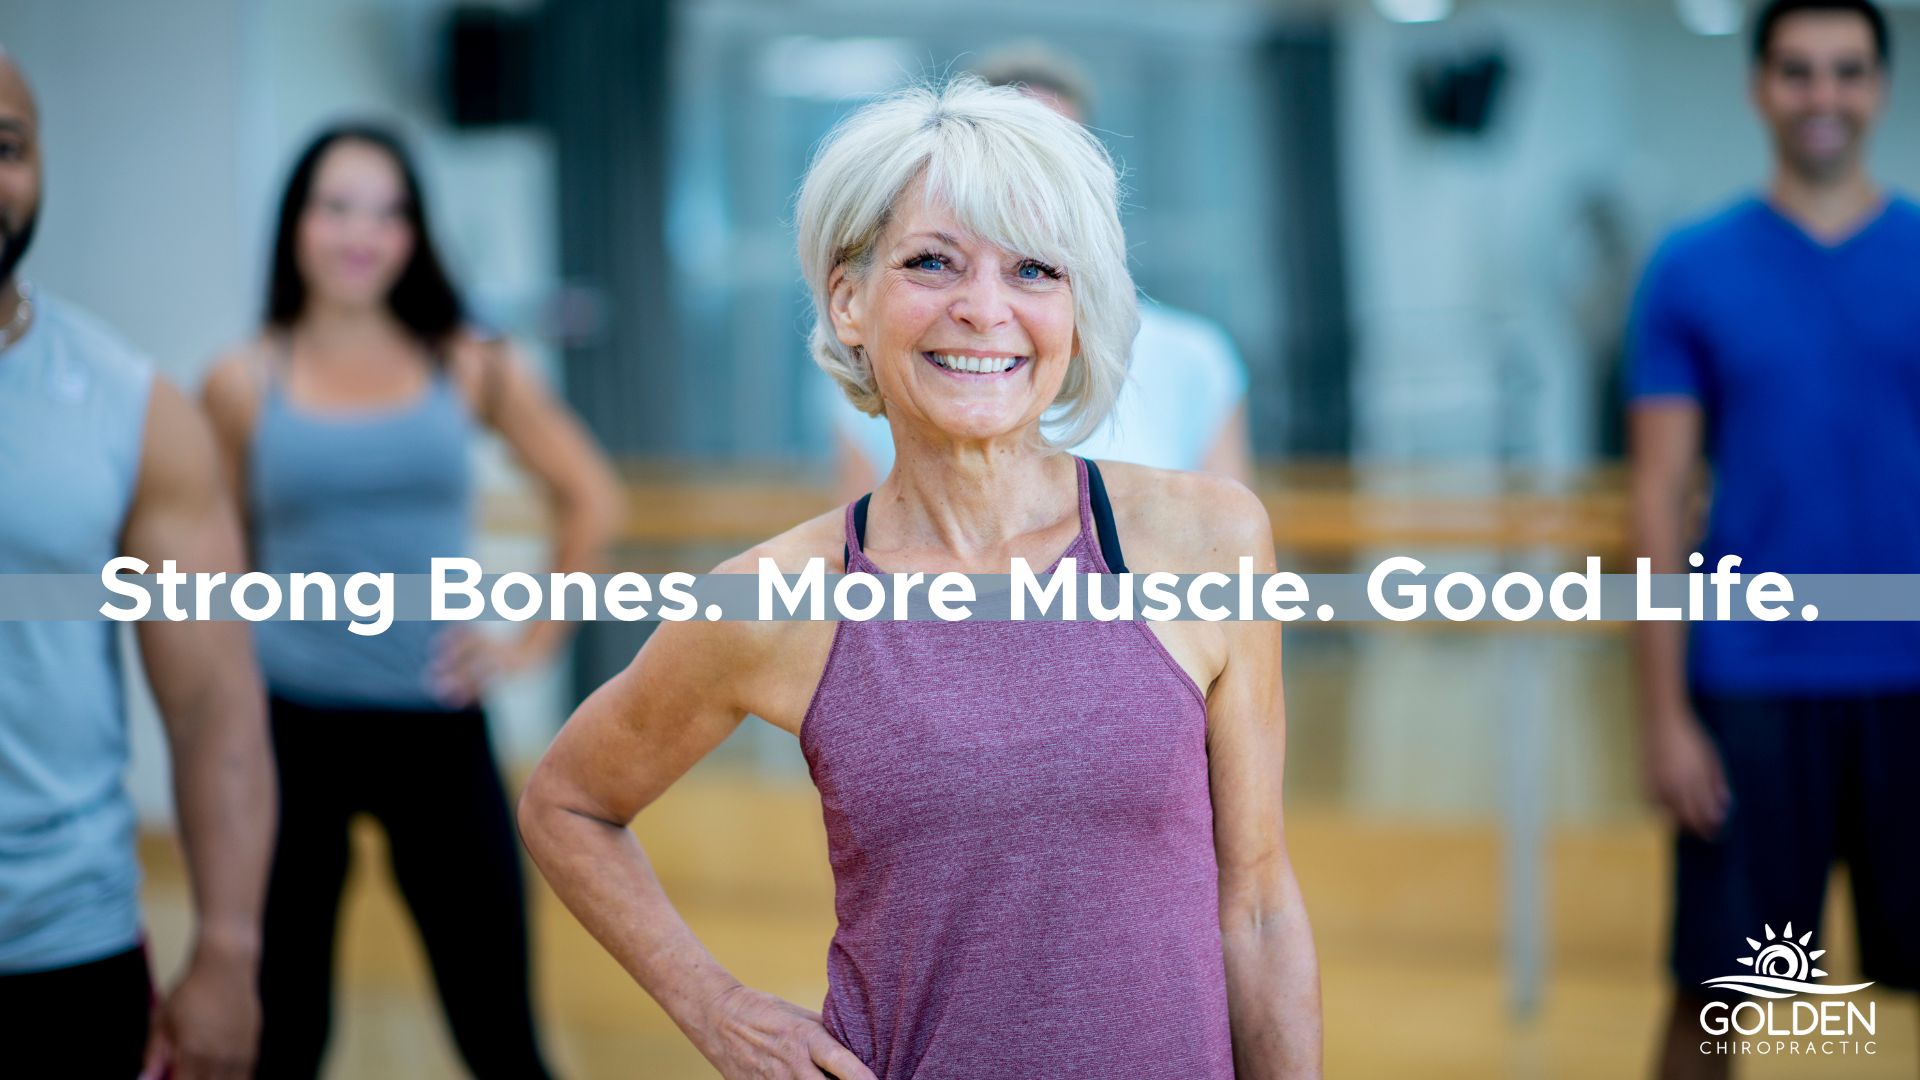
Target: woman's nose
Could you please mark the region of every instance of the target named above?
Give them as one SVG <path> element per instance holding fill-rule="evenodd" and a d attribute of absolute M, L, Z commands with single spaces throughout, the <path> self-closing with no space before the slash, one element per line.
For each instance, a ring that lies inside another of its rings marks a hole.
<path fill-rule="evenodd" d="M 950 310 L 954 318 L 978 331 L 990 330 L 1003 324 L 1011 319 L 1011 306 L 1006 287 L 996 273 L 980 271 L 970 275 L 956 296 Z"/>

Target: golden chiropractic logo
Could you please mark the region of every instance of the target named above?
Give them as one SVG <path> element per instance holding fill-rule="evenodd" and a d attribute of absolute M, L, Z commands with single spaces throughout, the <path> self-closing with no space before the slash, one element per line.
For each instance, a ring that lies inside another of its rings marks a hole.
<path fill-rule="evenodd" d="M 1795 938 L 1791 922 L 1777 936 L 1769 923 L 1764 928 L 1765 942 L 1748 936 L 1745 940 L 1754 954 L 1735 958 L 1749 971 L 1705 980 L 1703 986 L 1737 991 L 1765 1001 L 1709 1002 L 1700 1012 L 1700 1024 L 1707 1034 L 1726 1038 L 1700 1042 L 1700 1053 L 1797 1056 L 1870 1055 L 1878 1052 L 1874 1040 L 1877 1003 L 1834 1000 L 1816 1001 L 1798 1000 L 1801 996 L 1834 997 L 1865 989 L 1873 983 L 1830 984 L 1811 981 L 1828 975 L 1814 964 L 1827 950 L 1810 950 L 1811 930 Z"/>

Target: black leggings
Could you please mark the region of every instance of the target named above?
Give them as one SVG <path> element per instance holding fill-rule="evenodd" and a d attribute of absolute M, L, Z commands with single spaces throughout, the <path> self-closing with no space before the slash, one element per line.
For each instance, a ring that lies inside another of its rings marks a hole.
<path fill-rule="evenodd" d="M 517 845 L 482 711 L 438 712 L 314 708 L 274 699 L 271 717 L 280 788 L 280 822 L 264 917 L 261 984 L 264 1024 L 257 1076 L 310 1078 L 318 1074 L 330 1028 L 337 915 L 349 863 L 349 822 L 356 813 L 369 813 L 383 825 L 389 841 L 392 870 L 426 949 L 447 1021 L 467 1068 L 478 1077 L 546 1077 L 531 1014 L 525 900 Z"/>
<path fill-rule="evenodd" d="M 0 975 L 0 1029 L 7 1033 L 0 1041 L 0 1072 L 19 1077 L 135 1077 L 141 1069 L 154 999 L 144 946 L 87 963 L 34 973 Z"/>

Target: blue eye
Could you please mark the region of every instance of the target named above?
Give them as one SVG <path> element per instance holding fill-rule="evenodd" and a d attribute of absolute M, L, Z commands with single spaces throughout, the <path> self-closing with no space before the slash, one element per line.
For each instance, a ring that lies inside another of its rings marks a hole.
<path fill-rule="evenodd" d="M 1028 263 L 1019 268 L 1018 273 L 1021 278 L 1025 280 L 1039 280 L 1043 275 L 1041 270 L 1036 264 Z"/>
<path fill-rule="evenodd" d="M 921 254 L 910 259 L 906 265 L 912 269 L 935 272 L 946 268 L 946 261 L 943 256 L 932 254 Z"/>

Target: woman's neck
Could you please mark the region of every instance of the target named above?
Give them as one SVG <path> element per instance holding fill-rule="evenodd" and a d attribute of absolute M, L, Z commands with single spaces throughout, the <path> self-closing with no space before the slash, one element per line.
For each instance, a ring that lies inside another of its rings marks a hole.
<path fill-rule="evenodd" d="M 385 306 L 340 305 L 314 298 L 310 300 L 292 328 L 302 347 L 316 352 L 363 354 L 391 349 L 395 343 L 409 338 L 405 329 Z"/>
<path fill-rule="evenodd" d="M 1015 538 L 1038 531 L 1058 521 L 1063 506 L 1073 506 L 1071 493 L 1077 491 L 1077 474 L 1069 454 L 1038 452 L 1023 445 L 1024 434 L 982 443 L 940 443 L 917 438 L 896 428 L 896 458 L 894 469 L 874 493 L 874 505 L 888 508 L 889 528 L 906 547 L 932 547 L 964 557 L 1004 550 Z"/>

